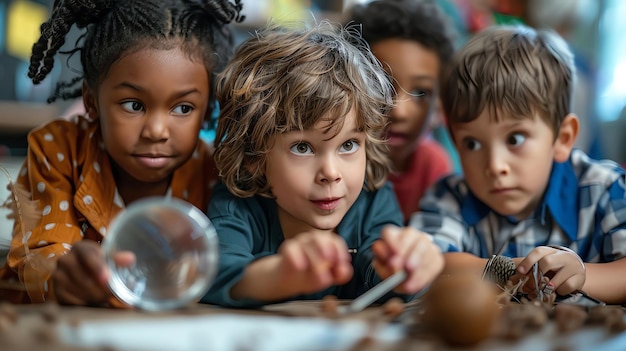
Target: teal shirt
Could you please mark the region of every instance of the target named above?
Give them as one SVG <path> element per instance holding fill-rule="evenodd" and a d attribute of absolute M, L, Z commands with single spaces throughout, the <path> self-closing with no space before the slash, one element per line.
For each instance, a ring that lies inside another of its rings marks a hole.
<path fill-rule="evenodd" d="M 219 240 L 219 269 L 210 291 L 203 297 L 202 302 L 228 307 L 256 307 L 269 303 L 249 300 L 233 300 L 229 294 L 232 287 L 241 279 L 245 269 L 254 260 L 276 253 L 284 238 L 278 218 L 276 202 L 272 199 L 259 196 L 240 198 L 230 193 L 222 183 L 216 185 L 213 191 L 208 211 L 209 217 L 215 227 Z M 369 289 L 380 281 L 371 265 L 372 258 L 371 245 L 379 238 L 382 227 L 389 224 L 402 226 L 403 217 L 391 185 L 388 183 L 377 191 L 363 190 L 353 205 L 346 214 L 337 228 L 338 234 L 344 238 L 349 249 L 356 249 L 356 253 L 352 254 L 354 273 L 352 280 L 345 285 L 332 287 L 317 293 L 294 297 L 290 300 L 305 300 L 320 299 L 327 295 L 334 295 L 341 299 L 353 299 Z M 389 293 L 381 302 L 395 295 Z"/>

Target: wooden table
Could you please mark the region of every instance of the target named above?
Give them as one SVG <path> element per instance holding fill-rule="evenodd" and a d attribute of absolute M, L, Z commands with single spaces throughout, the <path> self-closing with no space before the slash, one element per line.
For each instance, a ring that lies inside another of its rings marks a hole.
<path fill-rule="evenodd" d="M 554 323 L 550 322 L 538 330 L 515 341 L 491 339 L 471 348 L 451 348 L 432 338 L 409 337 L 411 330 L 407 320 L 412 312 L 408 307 L 395 321 L 389 321 L 381 307 L 373 307 L 354 315 L 338 318 L 326 318 L 319 314 L 320 301 L 303 301 L 271 306 L 264 310 L 233 310 L 204 305 L 195 305 L 187 309 L 167 312 L 151 313 L 133 310 L 118 310 L 78 307 L 63 307 L 53 304 L 20 306 L 0 304 L 0 350 L 178 350 L 272 351 L 325 350 L 486 350 L 531 350 L 535 351 L 574 350 L 592 350 L 621 351 L 626 350 L 626 333 L 610 334 L 602 326 L 589 326 L 564 335 L 556 331 Z"/>

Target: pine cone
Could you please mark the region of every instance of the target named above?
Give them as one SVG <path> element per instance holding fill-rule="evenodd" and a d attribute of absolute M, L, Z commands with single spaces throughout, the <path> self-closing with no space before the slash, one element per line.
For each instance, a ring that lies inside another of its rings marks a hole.
<path fill-rule="evenodd" d="M 505 286 L 510 277 L 516 272 L 516 266 L 512 259 L 508 257 L 503 256 L 499 256 L 493 255 L 487 263 L 483 272 L 483 279 L 488 279 L 486 280 L 492 281 L 501 286 Z"/>

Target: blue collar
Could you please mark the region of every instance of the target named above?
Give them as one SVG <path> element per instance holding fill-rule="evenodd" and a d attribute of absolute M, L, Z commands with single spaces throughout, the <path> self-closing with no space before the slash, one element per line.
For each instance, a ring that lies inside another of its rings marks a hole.
<path fill-rule="evenodd" d="M 548 211 L 559 226 L 571 240 L 575 240 L 577 236 L 578 222 L 578 180 L 576 174 L 570 161 L 562 163 L 558 163 L 554 162 L 544 198 L 538 210 L 541 217 L 542 222 L 544 222 Z M 481 201 L 469 190 L 467 195 L 463 200 L 461 204 L 461 215 L 464 221 L 471 226 L 475 225 L 492 211 L 488 206 Z M 514 223 L 518 222 L 514 217 L 506 216 L 508 220 Z"/>
<path fill-rule="evenodd" d="M 563 163 L 554 163 L 550 179 L 541 208 L 542 221 L 546 215 L 547 208 L 556 222 L 559 226 L 571 240 L 576 240 L 577 236 L 579 215 L 578 210 L 579 206 L 578 191 L 578 179 L 570 160 Z"/>

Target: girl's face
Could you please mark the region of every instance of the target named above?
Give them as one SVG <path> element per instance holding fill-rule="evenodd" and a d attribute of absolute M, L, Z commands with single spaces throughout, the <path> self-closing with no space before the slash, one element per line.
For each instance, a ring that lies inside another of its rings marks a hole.
<path fill-rule="evenodd" d="M 357 130 L 356 113 L 354 109 L 345 116 L 345 122 L 337 135 L 329 139 L 330 134 L 336 134 L 335 130 L 325 133 L 327 121 L 318 122 L 315 127 L 302 132 L 295 131 L 273 136 L 273 145 L 267 157 L 266 176 L 277 202 L 281 226 L 286 237 L 312 230 L 334 230 L 359 195 L 364 185 L 366 165 L 365 140 L 365 133 Z"/>
<path fill-rule="evenodd" d="M 113 64 L 98 88 L 97 95 L 88 89 L 84 95 L 86 107 L 91 117 L 100 119 L 104 145 L 111 158 L 117 179 L 118 187 L 136 184 L 150 184 L 161 189 L 166 188 L 173 172 L 190 158 L 198 142 L 200 128 L 208 108 L 210 79 L 202 60 L 190 61 L 190 56 L 179 49 L 162 50 L 146 48 L 123 56 Z"/>

